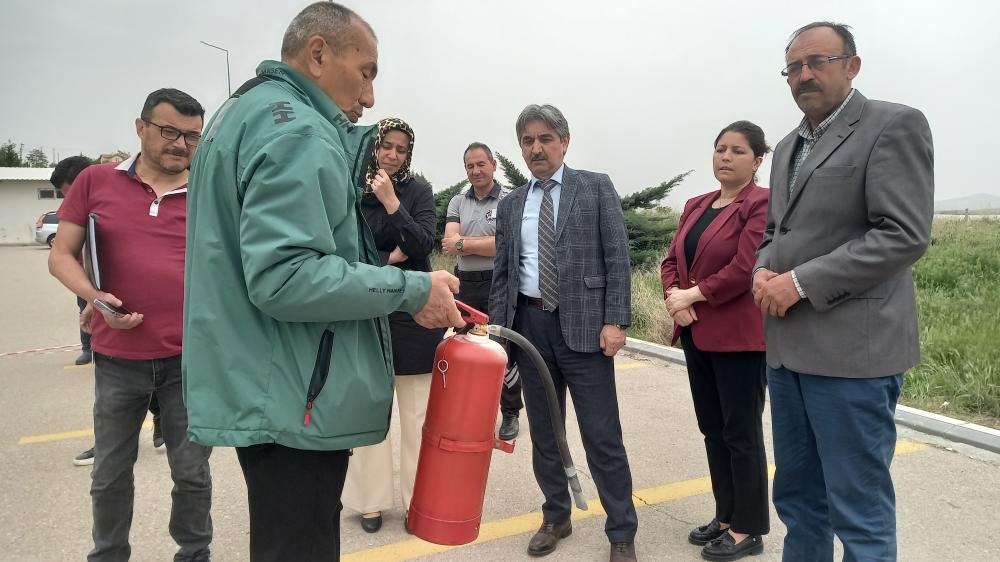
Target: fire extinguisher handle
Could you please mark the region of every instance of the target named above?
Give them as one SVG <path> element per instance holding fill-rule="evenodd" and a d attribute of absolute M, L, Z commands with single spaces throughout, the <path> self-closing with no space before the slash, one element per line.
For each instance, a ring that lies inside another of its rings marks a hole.
<path fill-rule="evenodd" d="M 455 300 L 455 303 L 460 313 L 465 321 L 470 324 L 479 324 L 483 325 L 488 324 L 489 320 L 488 315 L 460 301 Z"/>

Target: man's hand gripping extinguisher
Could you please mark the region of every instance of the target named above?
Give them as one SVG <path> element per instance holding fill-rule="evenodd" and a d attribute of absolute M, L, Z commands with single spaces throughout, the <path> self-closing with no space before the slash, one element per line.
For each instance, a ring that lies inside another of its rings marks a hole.
<path fill-rule="evenodd" d="M 553 428 L 565 472 L 577 507 L 586 511 L 587 506 L 566 440 L 563 418 L 555 388 L 546 364 L 535 347 L 521 335 L 502 326 L 488 325 L 489 316 L 460 302 L 455 301 L 469 324 L 440 343 L 436 350 L 432 384 L 425 421 L 413 496 L 407 514 L 407 527 L 415 535 L 429 542 L 448 545 L 468 544 L 478 537 L 490 461 L 493 448 L 512 454 L 515 443 L 499 440 L 494 433 L 507 357 L 502 346 L 487 336 L 494 335 L 508 340 L 523 350 L 540 374 L 546 391 Z"/>

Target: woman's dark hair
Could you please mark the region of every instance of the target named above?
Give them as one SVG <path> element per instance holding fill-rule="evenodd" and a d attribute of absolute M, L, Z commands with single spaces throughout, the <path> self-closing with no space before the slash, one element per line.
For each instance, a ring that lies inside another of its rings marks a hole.
<path fill-rule="evenodd" d="M 733 123 L 722 129 L 715 140 L 713 146 L 718 145 L 719 141 L 724 134 L 728 132 L 734 132 L 743 135 L 746 139 L 755 157 L 761 157 L 770 152 L 771 148 L 766 142 L 763 130 L 755 124 L 748 121 L 742 120 Z"/>

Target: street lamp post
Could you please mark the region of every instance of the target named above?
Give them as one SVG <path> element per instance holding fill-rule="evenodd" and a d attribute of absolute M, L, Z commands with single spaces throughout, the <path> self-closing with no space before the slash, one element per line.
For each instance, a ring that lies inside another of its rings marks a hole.
<path fill-rule="evenodd" d="M 226 49 L 209 43 L 204 41 L 200 41 L 200 43 L 224 52 L 226 56 L 227 80 L 227 86 L 230 97 L 232 94 L 229 63 L 229 51 Z"/>

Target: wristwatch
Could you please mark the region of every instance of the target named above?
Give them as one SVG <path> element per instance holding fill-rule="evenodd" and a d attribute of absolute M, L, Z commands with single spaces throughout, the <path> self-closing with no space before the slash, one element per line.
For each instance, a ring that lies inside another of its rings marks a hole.
<path fill-rule="evenodd" d="M 455 244 L 455 249 L 460 252 L 463 251 L 464 245 L 464 239 L 460 238 Z"/>

